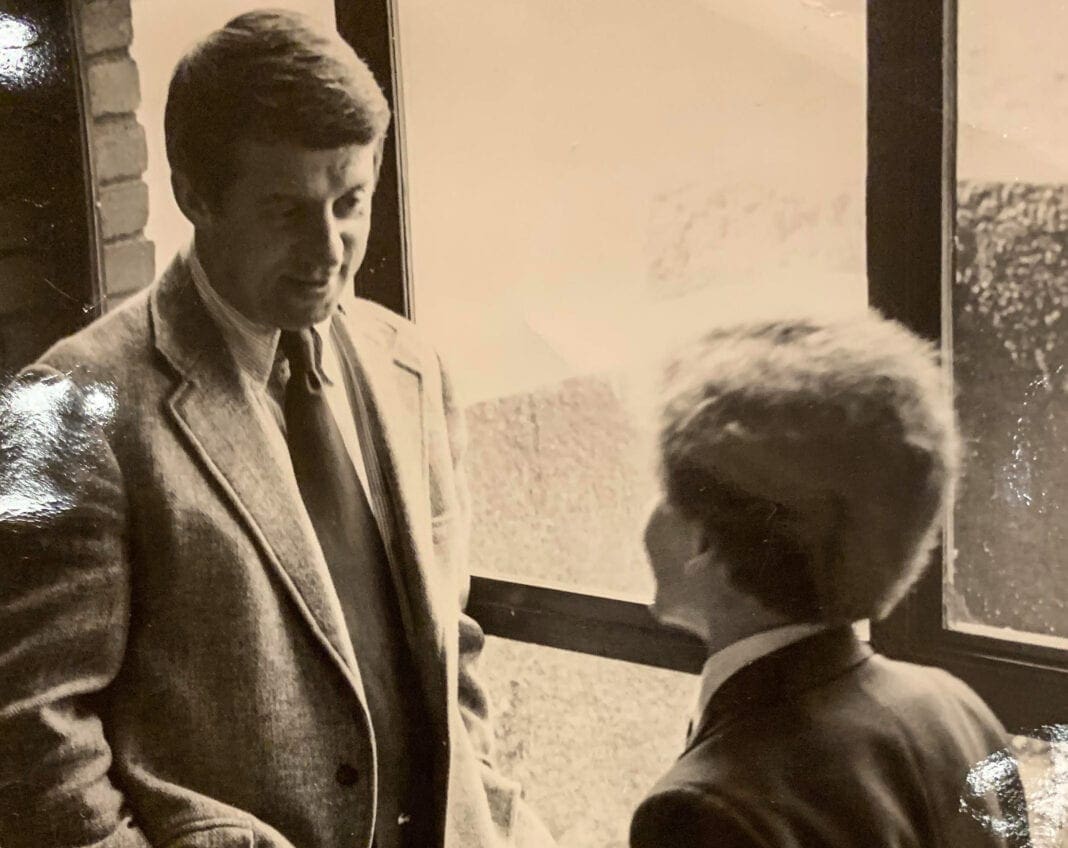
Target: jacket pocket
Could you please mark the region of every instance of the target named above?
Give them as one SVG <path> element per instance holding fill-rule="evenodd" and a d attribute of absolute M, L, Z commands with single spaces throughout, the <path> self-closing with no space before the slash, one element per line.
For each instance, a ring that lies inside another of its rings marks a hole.
<path fill-rule="evenodd" d="M 165 848 L 255 848 L 255 835 L 251 828 L 241 824 L 230 822 L 209 822 L 191 823 L 178 834 L 165 843 Z"/>

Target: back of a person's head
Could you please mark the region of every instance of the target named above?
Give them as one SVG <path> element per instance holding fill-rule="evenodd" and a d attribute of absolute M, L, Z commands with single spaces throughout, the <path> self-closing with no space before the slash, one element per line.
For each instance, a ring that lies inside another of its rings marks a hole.
<path fill-rule="evenodd" d="M 939 521 L 957 472 L 957 437 L 953 406 L 932 347 L 896 323 L 872 313 L 852 320 L 796 320 L 713 330 L 679 352 L 666 369 L 660 429 L 661 474 L 668 500 L 681 512 L 702 522 L 712 546 L 727 561 L 731 582 L 771 608 L 799 620 L 841 622 L 885 616 L 920 575 L 937 540 Z"/>
<path fill-rule="evenodd" d="M 299 13 L 281 10 L 260 10 L 239 15 L 192 47 L 180 60 L 170 82 L 164 118 L 167 156 L 172 170 L 182 173 L 197 193 L 211 200 L 225 189 L 233 170 L 234 147 L 245 140 L 266 143 L 287 142 L 309 149 L 331 149 L 349 145 L 379 144 L 378 156 L 391 117 L 387 100 L 368 67 L 338 33 Z"/>

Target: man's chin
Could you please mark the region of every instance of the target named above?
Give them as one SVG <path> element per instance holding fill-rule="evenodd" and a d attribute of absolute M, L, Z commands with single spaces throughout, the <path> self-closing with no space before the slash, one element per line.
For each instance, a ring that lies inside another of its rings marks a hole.
<path fill-rule="evenodd" d="M 331 298 L 312 305 L 294 305 L 281 316 L 278 325 L 281 330 L 299 330 L 316 325 L 330 318 L 337 309 L 337 298 Z"/>
<path fill-rule="evenodd" d="M 671 629 L 686 633 L 693 636 L 701 637 L 700 628 L 693 619 L 693 617 L 677 611 L 658 600 L 655 600 L 646 607 L 653 617 L 662 625 Z"/>

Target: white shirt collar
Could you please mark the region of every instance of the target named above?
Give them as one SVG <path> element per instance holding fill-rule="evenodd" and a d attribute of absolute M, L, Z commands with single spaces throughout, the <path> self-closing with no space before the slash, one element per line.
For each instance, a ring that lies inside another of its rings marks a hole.
<path fill-rule="evenodd" d="M 830 625 L 815 623 L 801 623 L 786 625 L 758 633 L 744 638 L 711 655 L 706 662 L 702 671 L 700 688 L 692 727 L 697 727 L 714 695 L 728 679 L 748 665 L 806 637 L 827 629 Z"/>
<path fill-rule="evenodd" d="M 279 329 L 264 326 L 250 320 L 223 298 L 211 284 L 197 254 L 194 242 L 187 247 L 186 257 L 194 284 L 207 310 L 219 327 L 239 367 L 262 386 L 266 384 L 273 368 L 279 333 Z"/>
<path fill-rule="evenodd" d="M 320 366 L 323 375 L 330 384 L 337 384 L 341 378 L 340 365 L 331 334 L 332 316 L 315 325 L 315 329 L 323 341 L 322 347 L 323 351 Z"/>

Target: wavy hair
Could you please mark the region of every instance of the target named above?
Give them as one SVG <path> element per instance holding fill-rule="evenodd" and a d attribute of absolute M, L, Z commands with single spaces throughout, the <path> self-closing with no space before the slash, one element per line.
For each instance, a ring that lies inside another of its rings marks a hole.
<path fill-rule="evenodd" d="M 668 502 L 685 515 L 700 521 L 712 546 L 726 562 L 731 582 L 776 610 L 799 620 L 840 622 L 885 616 L 921 574 L 938 539 L 940 520 L 958 472 L 958 437 L 951 395 L 945 385 L 933 347 L 899 325 L 872 312 L 858 319 L 829 321 L 799 320 L 747 325 L 711 331 L 678 352 L 665 369 L 659 428 L 661 478 Z"/>
<path fill-rule="evenodd" d="M 382 146 L 391 116 L 388 102 L 368 66 L 337 33 L 294 11 L 261 10 L 242 14 L 194 45 L 180 60 L 170 82 L 164 118 L 167 157 L 172 170 L 183 173 L 199 196 L 214 201 L 233 178 L 235 146 L 242 141 L 276 142 L 288 141 L 310 149 L 328 149 L 351 145 L 376 144 L 375 166 L 380 165 Z"/>

